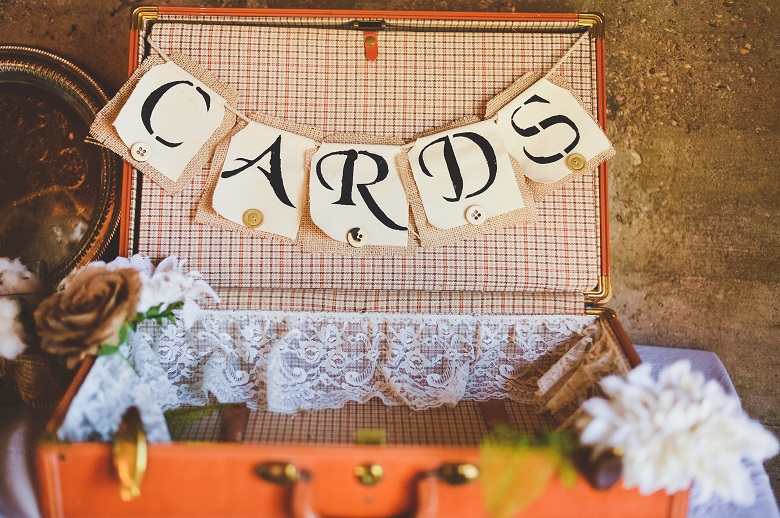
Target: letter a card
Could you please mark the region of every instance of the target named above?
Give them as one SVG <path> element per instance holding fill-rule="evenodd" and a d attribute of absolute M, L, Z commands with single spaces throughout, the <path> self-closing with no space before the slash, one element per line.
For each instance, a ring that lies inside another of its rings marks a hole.
<path fill-rule="evenodd" d="M 249 123 L 241 123 L 218 145 L 212 162 L 208 185 L 201 198 L 196 215 L 196 221 L 249 235 L 293 241 L 297 238 L 302 216 L 306 209 L 307 179 L 307 151 L 313 151 L 322 139 L 322 132 L 315 128 L 294 123 L 255 113 Z"/>
<path fill-rule="evenodd" d="M 209 72 L 197 63 L 182 55 L 172 55 L 168 61 L 158 57 L 147 58 L 113 99 L 98 114 L 90 130 L 91 136 L 119 155 L 163 188 L 170 195 L 177 195 L 210 158 L 218 142 L 225 137 L 235 123 L 235 115 L 225 107 L 227 103 L 235 105 L 238 95 L 234 89 L 221 83 Z"/>

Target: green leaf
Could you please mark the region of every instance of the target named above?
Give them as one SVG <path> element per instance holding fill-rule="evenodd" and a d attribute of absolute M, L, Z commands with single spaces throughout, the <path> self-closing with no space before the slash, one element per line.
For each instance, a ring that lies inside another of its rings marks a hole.
<path fill-rule="evenodd" d="M 106 356 L 110 355 L 115 354 L 119 351 L 119 346 L 117 345 L 103 344 L 99 346 L 98 351 L 98 356 Z"/>
<path fill-rule="evenodd" d="M 570 457 L 566 457 L 562 459 L 558 469 L 558 475 L 564 486 L 568 489 L 572 489 L 576 482 L 577 478 L 577 471 Z"/>
<path fill-rule="evenodd" d="M 169 410 L 164 412 L 164 416 L 169 429 L 173 435 L 173 430 L 180 430 L 184 427 L 208 416 L 214 411 L 233 406 L 233 403 L 219 403 L 198 407 L 186 407 Z"/>
<path fill-rule="evenodd" d="M 122 326 L 119 331 L 119 338 L 118 345 L 121 345 L 127 342 L 129 338 L 131 330 L 131 325 L 126 321 Z"/>
<path fill-rule="evenodd" d="M 480 481 L 488 514 L 493 518 L 511 518 L 526 508 L 543 494 L 557 472 L 566 487 L 571 487 L 576 479 L 576 472 L 571 461 L 571 455 L 574 442 L 570 434 L 551 432 L 538 436 L 527 435 L 505 427 L 497 429 L 486 437 L 480 447 Z"/>

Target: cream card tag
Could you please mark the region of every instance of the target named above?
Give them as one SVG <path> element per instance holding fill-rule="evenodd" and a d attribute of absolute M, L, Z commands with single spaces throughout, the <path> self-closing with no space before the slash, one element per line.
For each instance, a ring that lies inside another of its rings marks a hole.
<path fill-rule="evenodd" d="M 212 206 L 215 211 L 225 218 L 238 224 L 294 239 L 299 229 L 306 193 L 306 170 L 304 162 L 306 151 L 316 146 L 317 142 L 309 138 L 253 121 L 232 137 L 222 169 L 213 193 Z"/>
<path fill-rule="evenodd" d="M 222 124 L 225 114 L 225 99 L 172 61 L 152 67 L 141 77 L 113 123 L 119 137 L 129 150 L 132 158 L 137 161 L 146 163 L 174 182 L 182 175 L 190 162 Z"/>
<path fill-rule="evenodd" d="M 584 171 L 591 161 L 603 154 L 605 159 L 612 145 L 600 127 L 569 90 L 556 85 L 543 78 L 524 91 L 498 111 L 498 127 L 505 142 L 507 151 L 520 163 L 523 173 L 531 180 L 542 183 L 556 182 L 574 172 Z"/>
<path fill-rule="evenodd" d="M 409 153 L 410 164 L 428 222 L 436 228 L 449 229 L 468 224 L 480 224 L 486 219 L 520 209 L 525 206 L 512 166 L 496 124 L 491 121 L 483 121 L 418 139 Z"/>
<path fill-rule="evenodd" d="M 400 178 L 395 159 L 400 152 L 400 147 L 390 145 L 323 143 L 311 159 L 309 181 L 309 197 L 311 218 L 315 225 L 332 239 L 358 247 L 366 245 L 378 245 L 406 247 L 408 243 L 409 208 L 405 192 Z"/>

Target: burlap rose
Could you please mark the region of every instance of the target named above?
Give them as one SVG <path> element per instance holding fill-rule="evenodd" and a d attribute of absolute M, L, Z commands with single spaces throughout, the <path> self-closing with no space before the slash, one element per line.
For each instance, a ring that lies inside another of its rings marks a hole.
<path fill-rule="evenodd" d="M 89 354 L 96 354 L 102 344 L 118 345 L 120 330 L 125 322 L 134 319 L 143 283 L 137 271 L 131 268 L 111 270 L 101 266 L 92 266 L 84 269 L 70 279 L 65 288 L 43 301 L 35 312 L 35 320 L 43 349 L 51 353 L 64 355 L 70 368 L 74 367 Z"/>

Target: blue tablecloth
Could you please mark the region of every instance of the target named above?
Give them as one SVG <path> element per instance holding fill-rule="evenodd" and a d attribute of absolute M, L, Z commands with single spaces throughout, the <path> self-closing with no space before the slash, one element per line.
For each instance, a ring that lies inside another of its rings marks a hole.
<path fill-rule="evenodd" d="M 40 514 L 36 501 L 37 482 L 34 464 L 34 453 L 35 441 L 42 432 L 48 413 L 20 407 L 0 407 L 0 451 L 3 458 L 0 462 L 0 516 L 11 518 L 38 518 Z M 689 518 L 780 518 L 780 512 L 772 492 L 768 476 L 762 465 L 748 463 L 757 495 L 755 505 L 745 508 L 712 500 L 702 505 L 696 505 L 696 487 L 692 490 Z M 647 346 L 636 346 L 637 350 L 643 361 L 653 365 L 656 370 L 682 359 L 688 359 L 695 370 L 701 371 L 709 379 L 716 379 L 729 394 L 736 394 L 734 387 L 723 365 L 717 356 L 710 352 Z"/>

